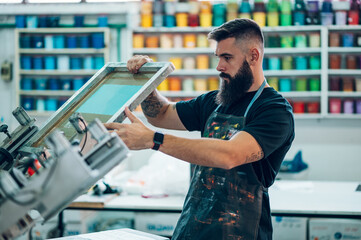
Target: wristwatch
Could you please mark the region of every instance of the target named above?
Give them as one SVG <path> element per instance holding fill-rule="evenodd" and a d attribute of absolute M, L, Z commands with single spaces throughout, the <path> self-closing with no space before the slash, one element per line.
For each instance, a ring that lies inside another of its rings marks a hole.
<path fill-rule="evenodd" d="M 155 132 L 153 139 L 154 144 L 152 148 L 154 150 L 158 150 L 161 144 L 163 144 L 164 136 L 164 134 L 160 132 Z"/>

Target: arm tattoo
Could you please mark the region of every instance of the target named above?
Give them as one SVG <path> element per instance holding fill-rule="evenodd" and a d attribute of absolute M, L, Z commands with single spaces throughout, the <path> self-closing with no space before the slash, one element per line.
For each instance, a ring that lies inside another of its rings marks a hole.
<path fill-rule="evenodd" d="M 246 159 L 245 163 L 249 163 L 257 161 L 263 158 L 264 156 L 264 155 L 263 151 L 259 151 L 258 153 L 253 153 L 249 156 L 246 157 Z"/>
<path fill-rule="evenodd" d="M 141 106 L 144 114 L 149 117 L 154 118 L 160 113 L 161 109 L 164 105 L 164 102 L 161 100 L 157 98 L 156 94 L 152 93 L 141 103 Z"/>

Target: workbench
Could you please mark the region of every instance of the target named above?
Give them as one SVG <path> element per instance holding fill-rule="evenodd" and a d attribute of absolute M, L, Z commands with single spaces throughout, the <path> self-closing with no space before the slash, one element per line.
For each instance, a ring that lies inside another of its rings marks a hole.
<path fill-rule="evenodd" d="M 271 212 L 272 216 L 311 218 L 356 219 L 361 219 L 361 182 L 306 181 L 286 180 L 277 180 L 269 190 Z M 133 212 L 144 215 L 148 213 L 164 214 L 170 217 L 169 224 L 175 224 L 177 220 L 173 216 L 181 213 L 185 196 L 170 196 L 162 198 L 144 198 L 139 195 L 125 195 L 127 194 L 95 196 L 86 194 L 81 196 L 77 199 L 69 206 L 64 210 L 80 210 L 103 211 Z M 63 229 L 63 211 L 59 215 L 59 229 Z"/>
<path fill-rule="evenodd" d="M 317 217 L 336 218 L 344 218 L 361 219 L 361 182 L 342 182 L 320 181 L 305 181 L 283 180 L 277 180 L 269 190 L 271 210 L 272 215 L 277 216 Z M 139 195 L 126 195 L 122 194 L 118 196 L 97 197 L 97 196 L 84 195 L 75 200 L 67 209 L 78 210 L 94 210 L 117 211 L 152 212 L 160 212 L 179 213 L 181 212 L 185 196 L 170 196 L 162 198 L 144 198 Z"/>

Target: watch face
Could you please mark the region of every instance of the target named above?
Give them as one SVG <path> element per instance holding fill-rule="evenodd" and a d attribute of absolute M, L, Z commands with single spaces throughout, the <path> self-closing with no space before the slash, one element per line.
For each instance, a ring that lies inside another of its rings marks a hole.
<path fill-rule="evenodd" d="M 153 140 L 155 144 L 159 144 L 159 145 L 163 144 L 164 135 L 162 133 L 156 132 L 154 136 L 154 139 Z"/>

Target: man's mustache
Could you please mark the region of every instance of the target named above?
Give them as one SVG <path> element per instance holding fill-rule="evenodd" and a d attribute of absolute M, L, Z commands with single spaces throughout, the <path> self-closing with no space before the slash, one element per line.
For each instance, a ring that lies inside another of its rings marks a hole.
<path fill-rule="evenodd" d="M 221 74 L 220 72 L 219 76 L 222 78 L 226 78 L 230 79 L 232 77 L 230 75 L 222 72 Z"/>

